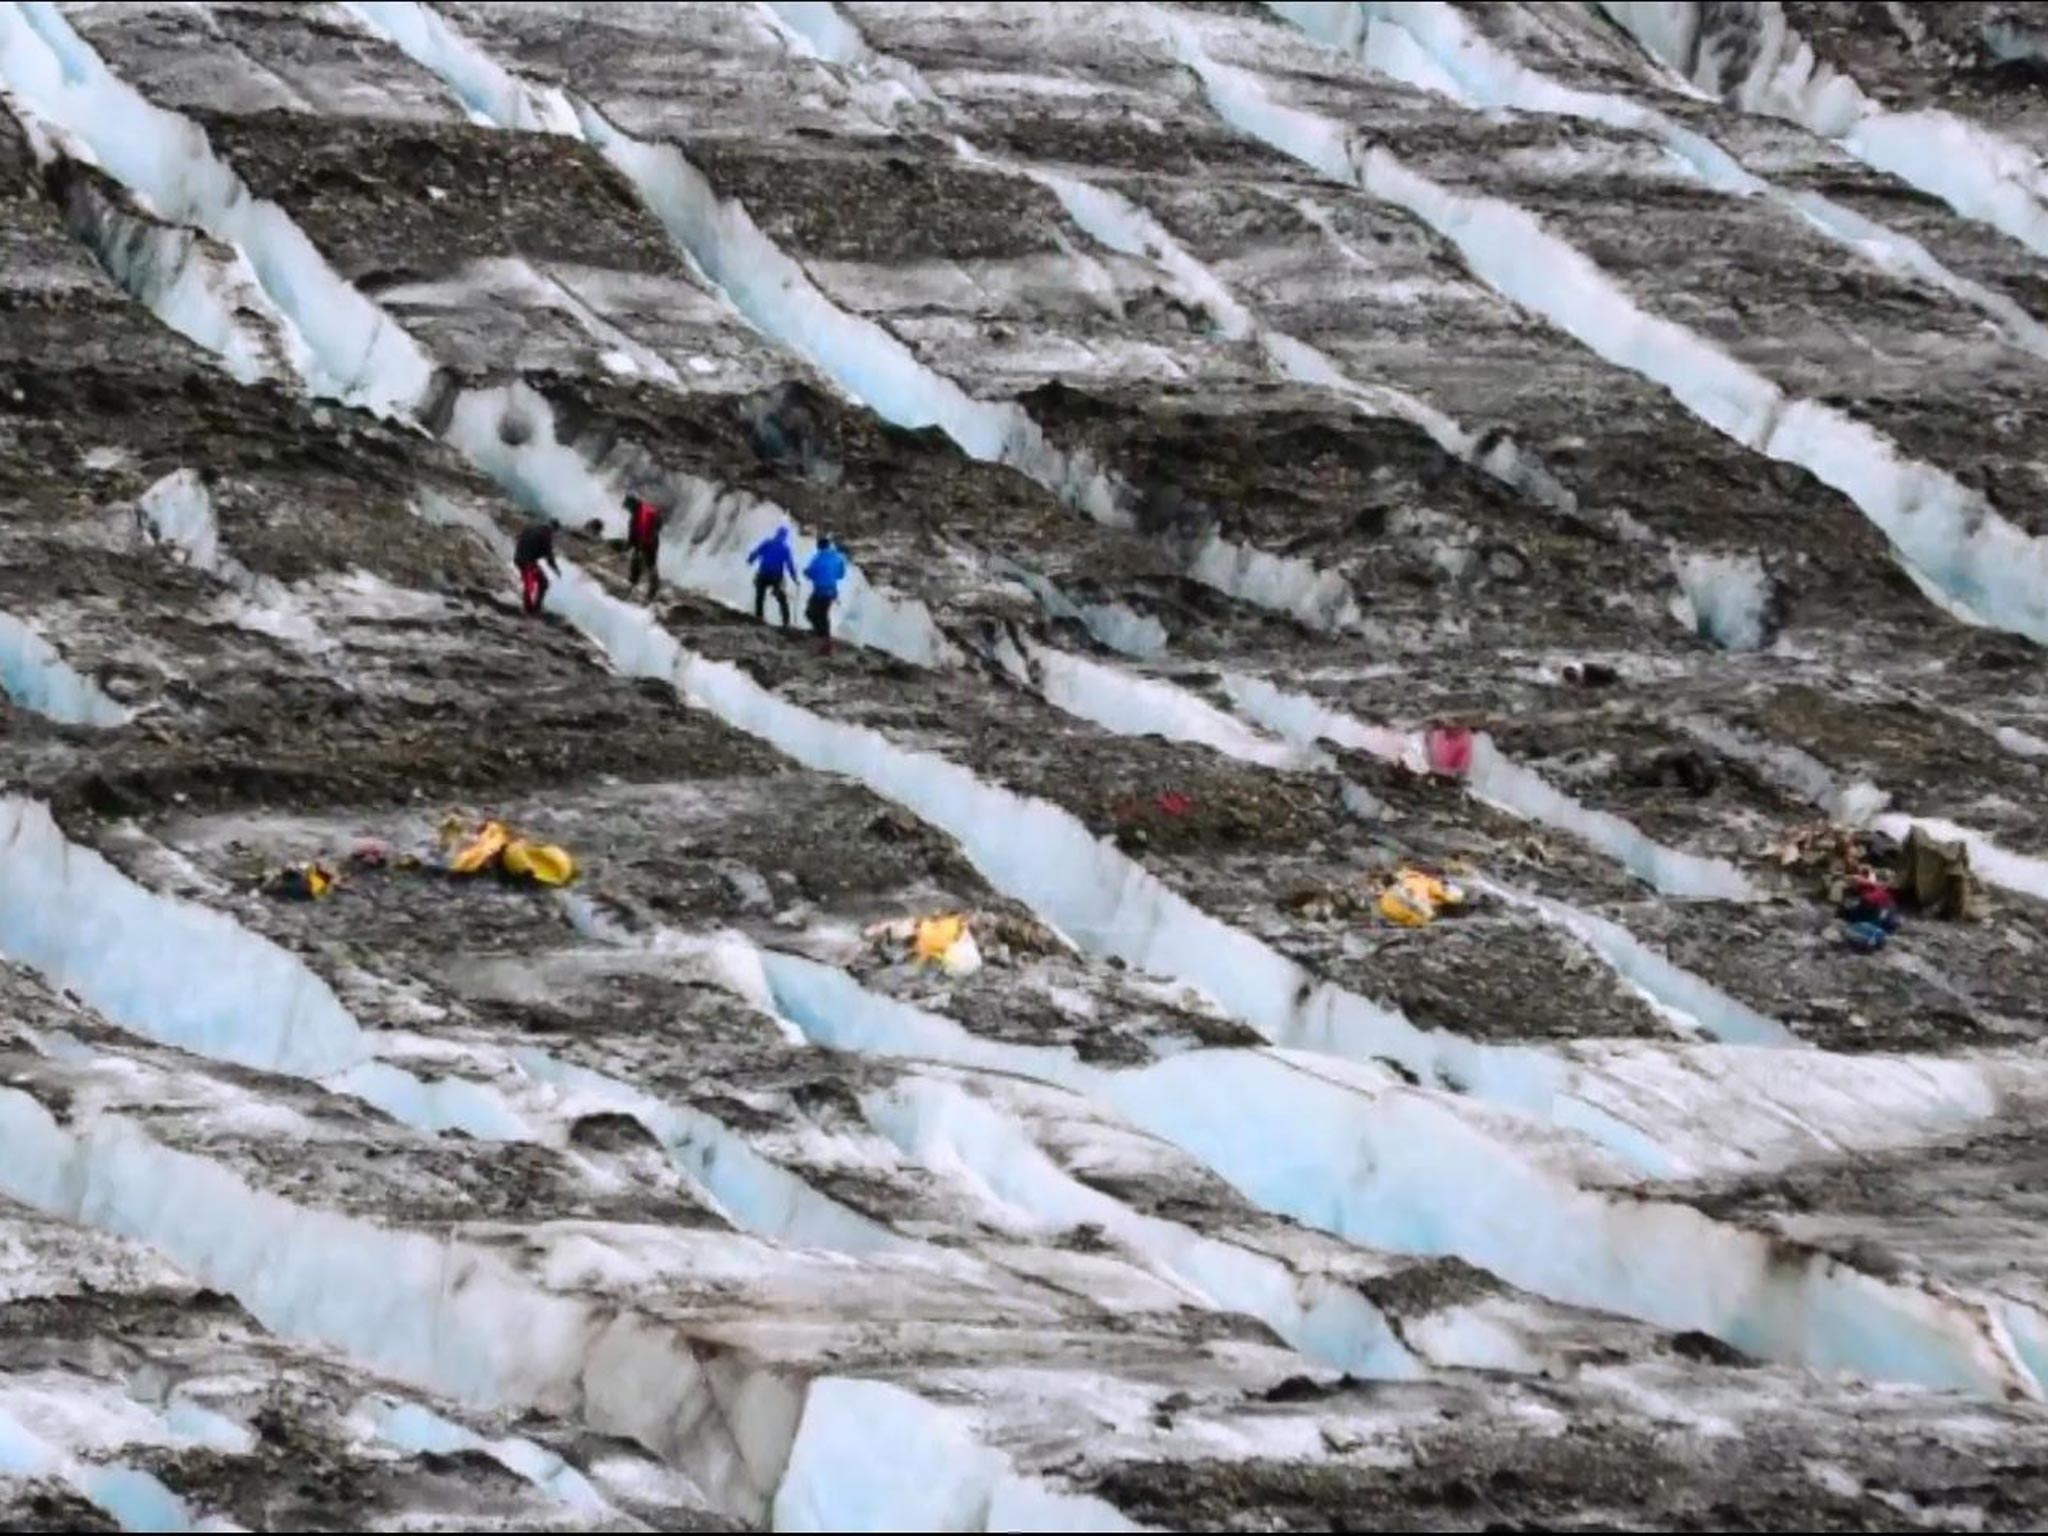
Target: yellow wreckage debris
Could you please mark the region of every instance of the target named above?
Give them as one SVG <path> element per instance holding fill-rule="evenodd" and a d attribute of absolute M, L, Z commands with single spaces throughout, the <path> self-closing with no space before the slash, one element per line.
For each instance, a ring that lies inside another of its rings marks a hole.
<path fill-rule="evenodd" d="M 923 963 L 938 963 L 968 931 L 967 919 L 961 914 L 927 916 L 916 923 L 913 939 L 913 952 L 916 959 Z"/>
<path fill-rule="evenodd" d="M 466 875 L 479 873 L 494 864 L 505 850 L 511 835 L 502 823 L 486 821 L 469 842 L 456 849 L 449 861 L 448 867 L 451 873 Z M 444 828 L 444 843 L 456 840 L 447 835 L 449 829 Z"/>
<path fill-rule="evenodd" d="M 559 846 L 531 841 L 498 821 L 486 821 L 471 831 L 461 821 L 452 819 L 442 828 L 442 845 L 449 853 L 446 867 L 451 874 L 467 876 L 494 870 L 512 879 L 527 880 L 550 886 L 563 886 L 574 880 L 577 870 L 572 854 Z"/>
<path fill-rule="evenodd" d="M 936 965 L 949 976 L 963 977 L 981 968 L 982 958 L 967 916 L 962 914 L 946 914 L 927 917 L 917 922 L 913 938 L 913 955 L 918 963 Z"/>
<path fill-rule="evenodd" d="M 522 838 L 514 838 L 505 846 L 500 862 L 504 872 L 516 878 L 527 878 L 548 886 L 565 886 L 575 878 L 576 868 L 572 855 L 557 845 L 534 843 Z"/>
<path fill-rule="evenodd" d="M 934 966 L 950 977 L 960 978 L 970 975 L 982 968 L 983 956 L 973 931 L 974 915 L 966 913 L 945 913 L 875 924 L 865 931 L 866 940 L 883 956 L 923 966 Z"/>
<path fill-rule="evenodd" d="M 1443 910 L 1463 906 L 1466 897 L 1459 887 L 1416 869 L 1403 867 L 1381 894 L 1376 905 L 1380 915 L 1399 925 L 1409 927 L 1422 927 L 1432 923 Z"/>
<path fill-rule="evenodd" d="M 288 866 L 273 873 L 265 883 L 265 888 L 274 897 L 293 900 L 321 900 L 328 896 L 338 883 L 335 874 L 323 864 L 311 861 Z"/>

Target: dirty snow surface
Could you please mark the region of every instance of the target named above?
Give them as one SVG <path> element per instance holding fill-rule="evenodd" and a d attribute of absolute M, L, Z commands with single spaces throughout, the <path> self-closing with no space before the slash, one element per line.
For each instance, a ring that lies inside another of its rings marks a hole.
<path fill-rule="evenodd" d="M 2048 27 L 2029 5 L 0 4 L 0 1525 L 54 1529 L 2037 1528 L 2048 1515 L 2048 686 Z M 1914 912 L 1880 952 L 1852 952 L 1804 834 L 1830 822 L 1882 848 L 1920 829 L 1967 846 L 1980 903 L 1968 921 Z M 756 614 L 747 551 L 777 528 L 847 548 L 834 651 Z M 494 819 L 576 858 L 566 888 L 442 870 L 446 821 Z M 511 539 L 534 516 L 563 526 L 544 615 L 522 614 Z M 1405 865 L 1450 876 L 1465 906 L 1411 928 L 1375 908 Z M 669 509 L 655 593 L 627 587 L 627 497 Z M 324 900 L 283 900 L 266 877 L 311 860 L 341 874 Z M 972 939 L 920 964 L 914 920 L 953 913 Z M 1444 723 L 1476 732 L 1462 777 L 1428 772 Z"/>

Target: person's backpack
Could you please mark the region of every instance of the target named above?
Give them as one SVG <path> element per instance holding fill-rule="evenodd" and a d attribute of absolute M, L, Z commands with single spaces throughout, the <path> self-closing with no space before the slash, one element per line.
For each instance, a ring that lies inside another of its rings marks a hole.
<path fill-rule="evenodd" d="M 643 499 L 635 498 L 630 501 L 631 512 L 629 526 L 630 543 L 642 548 L 650 547 L 657 533 L 660 521 L 659 511 L 653 504 Z"/>

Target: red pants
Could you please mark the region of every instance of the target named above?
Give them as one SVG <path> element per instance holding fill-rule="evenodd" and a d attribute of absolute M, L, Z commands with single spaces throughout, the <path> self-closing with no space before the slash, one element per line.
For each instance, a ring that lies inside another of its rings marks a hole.
<path fill-rule="evenodd" d="M 530 615 L 539 613 L 549 583 L 539 563 L 529 563 L 518 566 L 521 578 L 524 610 Z"/>

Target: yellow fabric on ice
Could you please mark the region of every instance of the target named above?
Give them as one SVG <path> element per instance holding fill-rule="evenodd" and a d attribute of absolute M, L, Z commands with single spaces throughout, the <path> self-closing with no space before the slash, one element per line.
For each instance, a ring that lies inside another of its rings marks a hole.
<path fill-rule="evenodd" d="M 534 842 L 516 835 L 501 822 L 491 821 L 485 823 L 449 857 L 448 870 L 457 875 L 474 875 L 493 868 L 510 877 L 531 880 L 549 886 L 563 886 L 574 880 L 577 870 L 572 854 L 557 845 Z M 444 841 L 453 844 L 464 836 L 460 823 L 452 823 L 444 828 Z"/>
<path fill-rule="evenodd" d="M 929 917 L 918 921 L 913 935 L 913 954 L 920 963 L 939 963 L 966 932 L 967 924 L 964 916 L 954 914 Z"/>
<path fill-rule="evenodd" d="M 489 822 L 484 824 L 475 837 L 452 856 L 449 866 L 452 872 L 459 874 L 474 874 L 486 868 L 500 856 L 509 840 L 509 833 L 501 822 Z"/>
<path fill-rule="evenodd" d="M 574 879 L 576 868 L 572 856 L 559 846 L 533 843 L 523 838 L 514 838 L 506 844 L 501 855 L 501 866 L 508 875 L 531 879 L 549 886 L 565 885 Z"/>
<path fill-rule="evenodd" d="M 1376 907 L 1382 916 L 1401 926 L 1422 927 L 1434 921 L 1441 909 L 1463 905 L 1465 895 L 1459 888 L 1419 870 L 1404 867 L 1380 896 Z"/>

